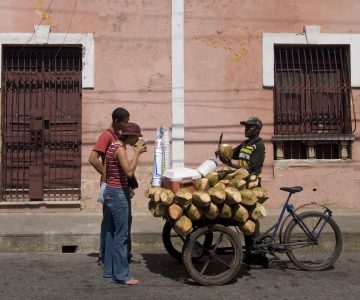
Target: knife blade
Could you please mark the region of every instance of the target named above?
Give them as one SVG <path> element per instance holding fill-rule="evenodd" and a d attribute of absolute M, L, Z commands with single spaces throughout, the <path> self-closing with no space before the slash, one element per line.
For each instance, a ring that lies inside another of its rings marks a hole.
<path fill-rule="evenodd" d="M 219 149 L 222 143 L 223 133 L 223 132 L 222 132 L 219 139 L 218 147 Z"/>
<path fill-rule="evenodd" d="M 215 153 L 216 157 L 219 157 L 220 155 L 220 148 L 222 141 L 223 136 L 223 132 L 222 132 L 219 139 L 218 148 L 216 152 Z"/>

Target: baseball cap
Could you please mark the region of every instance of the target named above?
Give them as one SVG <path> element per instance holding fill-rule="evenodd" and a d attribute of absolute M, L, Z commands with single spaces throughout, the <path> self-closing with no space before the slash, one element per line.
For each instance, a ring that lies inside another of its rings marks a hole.
<path fill-rule="evenodd" d="M 262 122 L 259 118 L 255 117 L 250 117 L 249 119 L 245 121 L 241 121 L 240 124 L 243 125 L 256 125 L 260 130 L 262 127 Z"/>
<path fill-rule="evenodd" d="M 120 134 L 122 136 L 136 136 L 140 137 L 142 136 L 140 127 L 136 123 L 130 122 L 128 122 L 124 127 Z"/>

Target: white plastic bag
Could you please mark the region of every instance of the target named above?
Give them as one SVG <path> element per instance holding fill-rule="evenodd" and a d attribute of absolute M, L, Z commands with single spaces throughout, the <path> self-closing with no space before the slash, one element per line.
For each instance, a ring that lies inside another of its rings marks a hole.
<path fill-rule="evenodd" d="M 100 186 L 99 194 L 98 195 L 97 202 L 104 203 L 104 192 L 106 187 L 106 183 L 104 182 L 102 182 Z"/>

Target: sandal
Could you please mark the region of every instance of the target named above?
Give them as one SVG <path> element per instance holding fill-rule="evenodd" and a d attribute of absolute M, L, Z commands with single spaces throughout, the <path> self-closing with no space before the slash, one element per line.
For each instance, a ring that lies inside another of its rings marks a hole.
<path fill-rule="evenodd" d="M 135 286 L 133 285 L 138 285 L 139 283 L 140 282 L 136 279 L 132 278 L 127 281 L 126 282 L 122 281 L 118 281 L 114 279 L 111 280 L 112 283 L 121 284 Z"/>
<path fill-rule="evenodd" d="M 140 282 L 136 279 L 132 278 L 130 279 L 126 282 L 123 284 L 128 285 L 138 285 L 139 283 Z"/>

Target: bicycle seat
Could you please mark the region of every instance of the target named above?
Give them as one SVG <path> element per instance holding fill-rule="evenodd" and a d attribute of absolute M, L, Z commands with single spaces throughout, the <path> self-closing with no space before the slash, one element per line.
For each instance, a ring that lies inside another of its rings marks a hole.
<path fill-rule="evenodd" d="M 285 191 L 291 193 L 295 193 L 300 192 L 304 189 L 300 186 L 295 186 L 293 187 L 281 187 L 280 190 Z"/>

